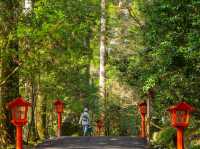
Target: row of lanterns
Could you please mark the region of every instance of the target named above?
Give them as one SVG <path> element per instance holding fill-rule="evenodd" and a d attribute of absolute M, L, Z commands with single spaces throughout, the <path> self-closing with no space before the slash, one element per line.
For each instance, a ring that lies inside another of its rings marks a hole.
<path fill-rule="evenodd" d="M 32 104 L 26 101 L 21 97 L 19 97 L 14 100 L 8 103 L 7 106 L 11 111 L 12 115 L 12 118 L 11 123 L 16 126 L 16 149 L 22 149 L 23 147 L 23 143 L 22 145 L 23 140 L 22 129 L 23 125 L 26 125 L 27 123 L 27 115 L 28 109 L 31 105 Z M 61 121 L 62 119 L 61 114 L 64 110 L 64 102 L 58 99 L 54 102 L 55 110 L 58 115 L 58 123 L 57 136 L 59 137 L 61 133 Z"/>
<path fill-rule="evenodd" d="M 188 127 L 189 123 L 190 115 L 190 113 L 194 111 L 195 109 L 190 105 L 185 102 L 182 102 L 178 104 L 170 107 L 166 110 L 170 112 L 171 123 L 173 127 L 177 129 L 177 149 L 184 149 L 183 134 L 183 132 L 184 128 Z M 147 113 L 147 106 L 146 102 L 143 102 L 139 104 L 139 108 L 141 115 L 141 137 L 144 138 L 146 137 L 145 130 L 145 116 Z"/>
<path fill-rule="evenodd" d="M 177 149 L 184 149 L 183 138 L 183 129 L 189 126 L 190 113 L 194 111 L 194 108 L 190 105 L 185 102 L 182 102 L 174 106 L 171 106 L 168 110 L 170 113 L 172 126 L 176 128 L 177 128 Z M 23 125 L 26 125 L 27 121 L 27 115 L 28 109 L 31 105 L 30 103 L 26 101 L 21 97 L 20 97 L 8 103 L 7 107 L 11 110 L 12 116 L 12 118 L 11 123 L 16 126 L 16 149 L 22 149 L 22 129 Z M 58 123 L 57 136 L 59 137 L 61 133 L 61 123 L 62 119 L 61 114 L 64 110 L 64 102 L 58 99 L 54 102 L 55 110 L 58 115 Z M 143 102 L 139 104 L 139 108 L 141 115 L 141 137 L 145 138 L 146 136 L 145 131 L 145 116 L 147 113 L 147 106 L 146 102 Z"/>

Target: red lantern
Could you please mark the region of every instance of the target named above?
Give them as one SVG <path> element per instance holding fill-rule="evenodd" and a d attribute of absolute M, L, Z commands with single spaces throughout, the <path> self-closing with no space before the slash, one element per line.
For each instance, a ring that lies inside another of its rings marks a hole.
<path fill-rule="evenodd" d="M 12 114 L 12 118 L 11 122 L 16 126 L 19 126 L 17 125 L 21 126 L 26 124 L 27 122 L 27 117 L 28 107 L 32 105 L 31 104 L 23 99 L 24 98 L 20 97 L 8 103 L 8 105 L 7 105 L 9 109 L 11 109 Z"/>
<path fill-rule="evenodd" d="M 64 110 L 64 102 L 58 99 L 54 102 L 55 110 L 58 114 L 58 121 L 57 136 L 60 137 L 61 135 L 61 123 L 62 119 L 61 114 Z"/>
<path fill-rule="evenodd" d="M 147 112 L 147 106 L 146 102 L 143 102 L 139 104 L 139 109 L 141 114 L 146 114 Z"/>
<path fill-rule="evenodd" d="M 55 110 L 57 113 L 62 113 L 64 110 L 64 102 L 58 99 L 54 102 Z"/>
<path fill-rule="evenodd" d="M 12 120 L 11 121 L 16 127 L 16 149 L 22 149 L 22 126 L 26 124 L 27 122 L 27 117 L 28 107 L 32 106 L 31 105 L 30 103 L 26 101 L 21 97 L 19 97 L 12 101 L 7 104 L 7 106 L 10 110 L 11 109 L 12 116 Z"/>
<path fill-rule="evenodd" d="M 172 126 L 177 128 L 178 127 L 184 127 L 182 128 L 188 127 L 189 123 L 190 116 L 190 112 L 194 111 L 194 108 L 185 102 L 182 102 L 174 106 L 172 106 L 167 110 L 170 112 L 171 116 L 171 120 Z"/>
<path fill-rule="evenodd" d="M 193 112 L 194 110 L 194 108 L 190 105 L 185 102 L 182 102 L 174 106 L 171 106 L 168 110 L 170 113 L 171 119 L 171 123 L 173 127 L 177 128 L 177 149 L 184 149 L 183 138 L 183 129 L 187 127 L 188 127 L 189 123 L 190 116 L 190 112 Z"/>
<path fill-rule="evenodd" d="M 141 134 L 140 134 L 142 138 L 145 138 L 146 134 L 145 130 L 146 132 L 145 127 L 145 116 L 147 112 L 147 106 L 146 102 L 143 102 L 139 104 L 139 108 L 141 115 L 141 120 L 142 118 L 141 123 Z"/>

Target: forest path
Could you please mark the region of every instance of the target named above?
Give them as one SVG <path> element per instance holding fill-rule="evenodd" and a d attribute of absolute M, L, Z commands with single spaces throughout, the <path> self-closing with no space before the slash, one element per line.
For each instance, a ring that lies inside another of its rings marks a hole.
<path fill-rule="evenodd" d="M 57 139 L 46 140 L 44 143 L 40 144 L 35 148 L 37 149 L 147 149 L 147 145 L 146 141 L 140 138 L 136 137 L 66 137 L 64 136 Z"/>
<path fill-rule="evenodd" d="M 35 149 L 147 149 L 147 145 L 146 141 L 140 138 L 136 137 L 64 137 L 64 136 L 57 139 L 47 140 L 43 143 L 38 145 Z"/>

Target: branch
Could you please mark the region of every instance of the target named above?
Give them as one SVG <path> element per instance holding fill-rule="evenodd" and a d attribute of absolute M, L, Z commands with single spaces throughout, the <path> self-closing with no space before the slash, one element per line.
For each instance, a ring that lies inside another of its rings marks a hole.
<path fill-rule="evenodd" d="M 154 123 L 152 122 L 150 122 L 153 127 L 154 125 L 154 127 L 159 129 L 161 130 L 164 129 Z"/>
<path fill-rule="evenodd" d="M 18 66 L 4 79 L 6 80 L 1 81 L 0 86 L 0 87 L 5 84 L 8 79 L 19 69 L 19 66 Z"/>
<path fill-rule="evenodd" d="M 129 7 L 126 7 L 129 12 L 130 15 L 134 20 L 140 27 L 140 28 L 144 28 L 142 27 L 144 26 L 137 17 L 135 13 L 133 12 L 132 8 L 128 6 Z"/>

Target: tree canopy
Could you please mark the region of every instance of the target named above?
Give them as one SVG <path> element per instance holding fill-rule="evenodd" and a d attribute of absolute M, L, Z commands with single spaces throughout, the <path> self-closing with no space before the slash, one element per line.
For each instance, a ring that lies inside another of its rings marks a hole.
<path fill-rule="evenodd" d="M 170 120 L 166 108 L 181 101 L 185 101 L 196 108 L 192 118 L 190 127 L 185 131 L 186 137 L 186 145 L 194 148 L 199 146 L 199 142 L 195 140 L 190 141 L 191 136 L 200 133 L 200 91 L 200 2 L 196 0 L 181 1 L 177 0 L 111 0 L 106 2 L 103 10 L 100 0 L 6 0 L 0 0 L 0 69 L 1 73 L 0 80 L 0 106 L 0 148 L 14 144 L 14 126 L 10 124 L 11 114 L 6 107 L 7 103 L 20 95 L 33 104 L 28 114 L 29 118 L 28 124 L 25 128 L 24 141 L 30 144 L 38 144 L 37 140 L 42 140 L 55 135 L 56 127 L 56 114 L 53 107 L 54 100 L 58 98 L 65 102 L 65 113 L 63 119 L 63 135 L 80 135 L 79 117 L 84 107 L 89 107 L 93 127 L 97 126 L 96 121 L 103 117 L 104 121 L 104 135 L 138 135 L 140 130 L 140 116 L 137 105 L 140 102 L 145 100 L 150 103 L 151 108 L 148 118 L 150 130 L 149 138 L 154 148 L 175 148 L 173 140 L 176 131 L 169 126 Z M 104 82 L 104 98 L 100 93 L 99 83 L 100 65 L 104 63 L 105 67 Z M 102 45 L 105 51 L 104 55 L 100 56 Z M 102 14 L 105 20 L 104 28 L 102 28 Z M 102 58 L 106 59 L 101 63 Z"/>

